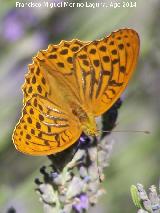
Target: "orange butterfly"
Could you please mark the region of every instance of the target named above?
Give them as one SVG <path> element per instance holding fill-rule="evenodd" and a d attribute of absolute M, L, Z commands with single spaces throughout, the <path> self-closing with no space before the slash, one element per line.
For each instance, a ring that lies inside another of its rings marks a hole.
<path fill-rule="evenodd" d="M 111 107 L 120 96 L 127 85 L 130 78 L 135 68 L 138 58 L 140 42 L 138 34 L 133 29 L 122 29 L 101 40 L 90 42 L 85 42 L 75 39 L 71 41 L 62 41 L 57 45 L 49 45 L 47 50 L 43 50 L 38 52 L 37 56 L 33 58 L 33 62 L 29 67 L 28 73 L 25 78 L 25 82 L 23 86 L 24 99 L 23 101 L 24 105 L 22 115 L 13 133 L 13 141 L 16 148 L 21 152 L 32 155 L 47 155 L 59 152 L 72 145 L 80 136 L 82 131 L 88 135 L 92 136 L 96 136 L 98 132 L 95 121 L 95 117 L 101 115 Z"/>

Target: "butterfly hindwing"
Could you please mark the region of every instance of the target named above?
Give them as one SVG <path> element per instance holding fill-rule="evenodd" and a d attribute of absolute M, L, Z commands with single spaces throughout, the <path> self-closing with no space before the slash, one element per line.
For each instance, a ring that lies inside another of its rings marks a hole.
<path fill-rule="evenodd" d="M 58 107 L 57 104 L 52 103 L 48 100 L 38 95 L 31 98 L 26 104 L 23 109 L 22 117 L 21 118 L 15 129 L 13 136 L 14 143 L 17 149 L 22 152 L 27 154 L 36 155 L 47 155 L 55 153 L 60 151 L 66 148 L 71 145 L 77 140 L 81 133 L 78 122 L 63 110 L 62 107 Z"/>

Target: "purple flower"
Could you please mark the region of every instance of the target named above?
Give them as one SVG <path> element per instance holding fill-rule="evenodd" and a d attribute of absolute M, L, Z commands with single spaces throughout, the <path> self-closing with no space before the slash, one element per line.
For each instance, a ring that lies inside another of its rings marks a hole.
<path fill-rule="evenodd" d="M 52 172 L 50 175 L 52 179 L 54 179 L 58 177 L 58 173 L 56 172 Z"/>
<path fill-rule="evenodd" d="M 86 194 L 82 194 L 77 198 L 79 199 L 76 204 L 73 205 L 73 209 L 77 211 L 79 213 L 83 212 L 83 210 L 87 210 L 89 206 L 89 202 L 88 198 Z"/>
<path fill-rule="evenodd" d="M 31 10 L 26 9 L 22 8 L 24 9 L 20 9 L 16 10 L 17 9 L 10 10 L 4 18 L 3 21 L 3 29 L 4 29 L 2 33 L 3 33 L 3 37 L 11 42 L 17 41 L 19 39 L 23 36 L 28 26 L 29 27 L 30 27 L 36 24 L 36 17 L 32 14 Z"/>
<path fill-rule="evenodd" d="M 10 40 L 12 42 L 17 40 L 23 36 L 24 32 L 24 28 L 22 24 L 20 19 L 18 19 L 18 17 L 16 13 L 11 12 L 9 13 L 8 13 L 4 20 L 4 30 L 3 34 L 4 32 L 4 37 L 6 40 Z"/>
<path fill-rule="evenodd" d="M 83 148 L 85 146 L 90 146 L 90 143 L 91 141 L 89 137 L 83 133 L 82 134 L 80 138 L 79 137 L 79 142 L 78 146 L 79 148 Z"/>

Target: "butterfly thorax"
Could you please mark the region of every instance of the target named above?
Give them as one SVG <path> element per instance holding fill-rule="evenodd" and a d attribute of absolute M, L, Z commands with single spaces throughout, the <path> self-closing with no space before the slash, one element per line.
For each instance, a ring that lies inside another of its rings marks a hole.
<path fill-rule="evenodd" d="M 82 131 L 86 134 L 92 136 L 96 136 L 98 133 L 95 119 L 94 115 L 90 112 L 86 112 L 88 111 L 86 110 L 80 106 L 76 105 L 74 105 L 73 109 L 72 107 L 72 112 L 77 118 L 78 116 L 81 125 Z"/>

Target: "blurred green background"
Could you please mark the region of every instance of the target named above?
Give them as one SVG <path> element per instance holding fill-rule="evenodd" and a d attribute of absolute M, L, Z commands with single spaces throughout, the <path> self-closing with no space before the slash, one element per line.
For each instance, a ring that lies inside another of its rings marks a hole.
<path fill-rule="evenodd" d="M 10 206 L 14 206 L 18 213 L 42 213 L 43 209 L 38 196 L 35 192 L 34 178 L 39 176 L 39 166 L 49 163 L 46 157 L 33 157 L 24 155 L 16 151 L 11 140 L 12 131 L 21 114 L 22 102 L 22 95 L 21 86 L 24 81 L 24 76 L 27 70 L 27 64 L 31 62 L 33 56 L 41 49 L 46 49 L 49 43 L 57 43 L 62 40 L 70 40 L 74 38 L 78 38 L 84 40 L 91 40 L 101 38 L 115 30 L 126 27 L 135 29 L 140 34 L 141 44 L 140 57 L 137 70 L 128 88 L 123 96 L 125 100 L 119 112 L 119 116 L 116 129 L 147 130 L 151 131 L 151 135 L 127 133 L 115 133 L 108 137 L 114 141 L 113 151 L 110 162 L 110 167 L 106 169 L 106 180 L 104 184 L 107 193 L 100 201 L 96 208 L 92 208 L 89 212 L 110 213 L 134 213 L 136 210 L 131 200 L 129 192 L 130 185 L 139 182 L 143 183 L 147 187 L 153 184 L 158 184 L 160 159 L 159 150 L 160 146 L 159 141 L 160 134 L 159 127 L 160 100 L 159 96 L 160 88 L 160 32 L 160 0 L 149 1 L 143 0 L 136 2 L 136 7 L 122 7 L 123 2 L 133 3 L 136 1 L 121 1 L 121 7 L 114 9 L 113 7 L 107 8 L 56 8 L 47 8 L 43 6 L 39 8 L 20 7 L 16 9 L 16 1 L 8 0 L 0 1 L 0 212 L 5 213 Z M 98 1 L 96 2 L 103 2 L 107 4 L 115 1 L 106 0 Z M 47 1 L 51 3 L 61 1 L 55 0 Z M 32 1 L 33 2 L 38 2 L 43 4 L 44 1 Z M 30 1 L 18 1 L 21 2 L 32 2 Z M 78 0 L 82 3 L 87 2 Z"/>

